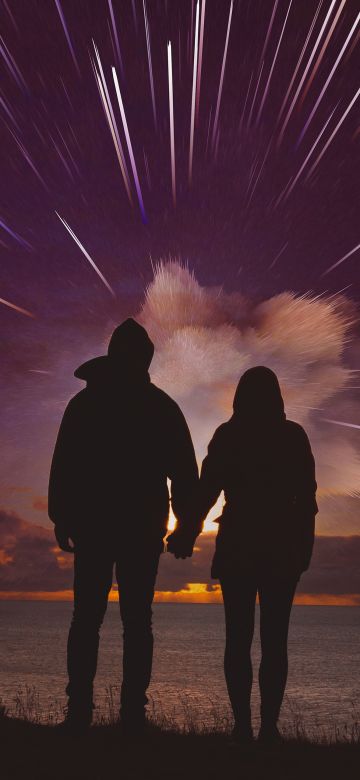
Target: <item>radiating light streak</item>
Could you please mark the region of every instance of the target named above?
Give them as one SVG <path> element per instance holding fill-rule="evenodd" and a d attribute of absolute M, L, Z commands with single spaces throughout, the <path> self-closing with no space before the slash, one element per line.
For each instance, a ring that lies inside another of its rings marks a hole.
<path fill-rule="evenodd" d="M 43 145 L 47 147 L 48 145 L 47 141 L 44 136 L 42 132 L 40 130 L 37 124 L 33 121 L 32 124 L 33 127 L 43 144 Z"/>
<path fill-rule="evenodd" d="M 167 51 L 168 57 L 168 78 L 169 100 L 170 128 L 170 140 L 171 162 L 172 184 L 173 205 L 176 206 L 176 182 L 175 159 L 175 150 L 174 127 L 174 112 L 173 89 L 172 57 L 172 53 L 171 42 L 168 42 L 168 47 Z"/>
<path fill-rule="evenodd" d="M 268 270 L 271 270 L 275 265 L 278 260 L 282 255 L 288 246 L 289 244 L 288 240 L 282 247 L 270 265 Z"/>
<path fill-rule="evenodd" d="M 34 373 L 45 375 L 52 375 L 53 372 L 48 371 L 44 370 L 34 369 L 28 369 L 29 372 Z"/>
<path fill-rule="evenodd" d="M 246 108 L 249 95 L 252 81 L 253 77 L 253 73 L 252 71 L 248 86 L 244 104 L 238 127 L 238 131 L 241 132 L 245 113 Z"/>
<path fill-rule="evenodd" d="M 312 71 L 305 86 L 301 97 L 299 103 L 301 107 L 309 90 L 317 72 L 325 53 L 327 47 L 343 9 L 346 2 L 346 0 L 341 0 L 340 5 L 336 13 L 327 35 L 318 56 Z"/>
<path fill-rule="evenodd" d="M 253 98 L 249 113 L 248 119 L 247 122 L 247 129 L 249 129 L 251 122 L 253 112 L 256 99 L 261 79 L 263 69 L 264 65 L 264 60 L 261 65 L 260 71 Z"/>
<path fill-rule="evenodd" d="M 145 166 L 147 181 L 149 189 L 150 190 L 152 189 L 152 185 L 151 180 L 149 166 L 147 156 L 144 149 L 143 148 L 143 153 Z"/>
<path fill-rule="evenodd" d="M 207 135 L 205 153 L 205 155 L 207 155 L 209 143 L 210 133 L 211 122 L 212 112 L 212 107 L 211 105 L 210 109 L 208 122 Z"/>
<path fill-rule="evenodd" d="M 143 0 L 144 19 L 145 23 L 146 38 L 148 61 L 149 73 L 151 92 L 153 112 L 154 122 L 156 132 L 157 130 L 157 117 L 155 97 L 154 85 L 152 64 L 151 49 L 151 44 L 149 28 L 146 6 L 145 0 Z"/>
<path fill-rule="evenodd" d="M 279 113 L 277 122 L 279 122 L 284 112 L 286 104 L 295 80 L 300 66 L 308 44 L 310 38 L 318 16 L 323 2 L 323 0 L 320 0 L 309 30 L 304 44 L 301 53 L 299 57 L 292 77 L 281 107 Z"/>
<path fill-rule="evenodd" d="M 51 135 L 52 134 L 49 134 L 52 142 L 56 151 L 66 170 L 69 176 L 72 180 L 73 181 L 75 181 L 72 172 L 63 155 L 57 144 Z"/>
<path fill-rule="evenodd" d="M 20 88 L 21 89 L 25 88 L 26 92 L 29 92 L 27 85 L 18 66 L 6 45 L 2 37 L 0 35 L 0 51 L 5 61 L 8 68 L 14 79 Z"/>
<path fill-rule="evenodd" d="M 93 40 L 94 48 L 99 70 L 97 70 L 95 62 L 91 59 L 92 64 L 100 95 L 110 131 L 112 136 L 116 152 L 130 204 L 133 205 L 133 202 L 129 175 L 121 142 L 111 102 L 100 58 L 96 45 Z"/>
<path fill-rule="evenodd" d="M 346 64 L 349 60 L 352 54 L 360 39 L 360 28 L 352 43 L 344 59 L 344 64 Z"/>
<path fill-rule="evenodd" d="M 278 3 L 278 0 L 275 0 L 267 32 L 262 52 L 259 61 L 260 63 L 264 61 L 264 59 L 267 47 L 271 32 L 275 15 Z"/>
<path fill-rule="evenodd" d="M 19 33 L 19 29 L 17 25 L 16 21 L 8 5 L 7 0 L 3 0 L 3 4 L 6 9 L 8 14 L 17 33 Z"/>
<path fill-rule="evenodd" d="M 360 88 L 359 88 L 335 128 L 325 145 L 310 169 L 306 177 L 307 181 L 320 161 L 346 118 L 352 107 L 356 101 L 359 96 L 360 92 Z"/>
<path fill-rule="evenodd" d="M 360 11 L 345 41 L 325 83 L 311 112 L 307 121 L 300 135 L 298 145 L 302 140 L 317 110 L 328 86 L 341 59 L 343 54 L 354 31 L 360 19 Z"/>
<path fill-rule="evenodd" d="M 115 19 L 113 7 L 112 0 L 108 0 L 109 9 L 110 13 L 111 21 L 117 54 L 123 80 L 125 78 L 124 73 L 124 69 L 122 57 L 120 47 L 118 35 Z"/>
<path fill-rule="evenodd" d="M 196 95 L 196 103 L 195 118 L 196 124 L 198 123 L 201 81 L 203 54 L 204 30 L 206 4 L 206 0 L 202 0 L 201 12 L 200 29 L 199 47 L 198 62 L 197 74 Z"/>
<path fill-rule="evenodd" d="M 96 264 L 92 259 L 82 244 L 68 224 L 56 211 L 55 212 L 59 219 L 67 230 L 78 246 L 97 274 L 114 298 L 116 294 Z"/>
<path fill-rule="evenodd" d="M 198 1 L 196 7 L 195 39 L 194 48 L 193 71 L 192 96 L 191 107 L 190 137 L 189 156 L 189 162 L 188 175 L 189 183 L 191 186 L 192 178 L 193 156 L 194 136 L 195 114 L 196 83 L 197 73 L 198 47 L 199 16 L 199 0 Z"/>
<path fill-rule="evenodd" d="M 256 155 L 253 163 L 250 170 L 249 181 L 247 191 L 249 190 L 255 174 L 257 168 L 258 160 L 258 156 Z"/>
<path fill-rule="evenodd" d="M 67 89 L 63 80 L 61 76 L 60 77 L 60 81 L 67 99 L 72 110 L 74 110 L 74 108 L 69 96 Z"/>
<path fill-rule="evenodd" d="M 214 146 L 215 139 L 217 134 L 219 112 L 222 94 L 224 78 L 228 47 L 230 31 L 233 9 L 233 0 L 231 2 L 229 13 L 227 29 L 223 58 L 218 92 L 216 108 L 213 127 L 212 140 L 212 146 Z"/>
<path fill-rule="evenodd" d="M 118 55 L 117 55 L 115 43 L 110 20 L 108 18 L 107 20 L 107 24 L 109 35 L 110 40 L 112 48 L 113 57 L 115 62 L 119 61 L 118 60 Z"/>
<path fill-rule="evenodd" d="M 16 127 L 19 132 L 21 132 L 18 124 L 14 116 L 10 110 L 2 96 L 0 94 L 0 102 L 4 109 L 7 114 Z"/>
<path fill-rule="evenodd" d="M 180 26 L 179 24 L 178 35 L 178 62 L 179 82 L 181 83 L 182 74 L 182 70 L 181 41 L 181 31 Z"/>
<path fill-rule="evenodd" d="M 82 153 L 82 149 L 79 143 L 79 141 L 75 134 L 75 133 L 72 126 L 68 120 L 67 119 L 67 124 L 69 128 L 74 142 L 79 150 L 80 153 Z"/>
<path fill-rule="evenodd" d="M 218 128 L 217 134 L 215 142 L 214 155 L 214 159 L 216 163 L 218 156 L 219 143 L 220 135 L 220 128 Z"/>
<path fill-rule="evenodd" d="M 349 423 L 341 421 L 337 421 L 332 419 L 324 418 L 321 419 L 324 421 L 333 424 L 341 426 L 346 427 L 357 429 L 360 429 L 360 425 L 358 424 Z"/>
<path fill-rule="evenodd" d="M 12 135 L 20 150 L 27 162 L 31 168 L 46 190 L 49 193 L 49 189 L 41 175 L 37 169 L 29 154 L 23 144 L 19 140 L 10 128 L 9 128 Z"/>
<path fill-rule="evenodd" d="M 15 231 L 6 224 L 3 219 L 0 218 L 0 226 L 10 235 L 20 244 L 26 248 L 28 248 L 32 250 L 33 248 L 29 242 L 28 242 L 24 239 Z"/>
<path fill-rule="evenodd" d="M 141 213 L 144 224 L 148 222 L 146 214 L 139 180 L 132 146 L 129 132 L 122 98 L 116 70 L 113 66 L 112 71 L 115 88 L 118 101 L 124 129 L 132 169 Z"/>
<path fill-rule="evenodd" d="M 190 28 L 189 39 L 188 56 L 189 62 L 190 62 L 192 55 L 193 30 L 194 18 L 194 0 L 191 0 L 191 15 Z"/>
<path fill-rule="evenodd" d="M 56 128 L 59 135 L 66 149 L 73 166 L 79 176 L 80 176 L 80 171 L 78 166 L 74 159 L 72 154 L 66 141 L 57 124 L 55 123 Z"/>
<path fill-rule="evenodd" d="M 292 3 L 292 0 L 290 0 L 284 23 L 281 31 L 277 47 L 275 53 L 270 71 L 258 112 L 256 119 L 255 125 L 257 126 L 259 122 L 262 112 L 263 108 L 269 89 L 270 83 L 277 58 L 278 53 L 281 43 L 285 29 Z"/>
<path fill-rule="evenodd" d="M 280 195 L 275 204 L 275 208 L 278 206 L 282 199 L 287 199 L 293 190 L 301 174 L 306 166 L 308 161 L 312 155 L 315 150 L 331 119 L 335 111 L 337 106 L 336 106 L 331 113 L 321 131 L 315 141 L 309 152 L 296 175 L 288 184 Z"/>
<path fill-rule="evenodd" d="M 321 28 L 315 43 L 311 54 L 297 88 L 283 123 L 279 136 L 277 145 L 279 146 L 282 140 L 286 128 L 301 90 L 314 58 L 319 45 L 323 36 L 330 16 L 334 7 L 336 0 L 332 0 L 324 21 Z"/>
<path fill-rule="evenodd" d="M 135 0 L 132 0 L 132 9 L 134 21 L 134 23 L 136 34 L 138 34 L 138 24 L 136 8 Z"/>
<path fill-rule="evenodd" d="M 36 318 L 34 314 L 28 310 L 18 306 L 2 298 L 0 298 L 0 303 L 1 303 L 10 308 L 29 317 L 34 318 Z"/>
<path fill-rule="evenodd" d="M 59 15 L 63 28 L 70 52 L 74 63 L 79 76 L 81 75 L 78 63 L 75 54 L 70 36 L 60 2 L 60 0 L 55 0 L 55 2 Z"/>
<path fill-rule="evenodd" d="M 256 188 L 260 179 L 262 173 L 269 154 L 273 139 L 273 137 L 271 137 L 266 151 L 264 157 L 263 161 L 258 173 L 257 177 L 255 181 L 251 192 L 247 202 L 247 207 L 248 207 L 253 197 Z"/>
<path fill-rule="evenodd" d="M 325 276 L 326 275 L 341 264 L 348 258 L 354 254 L 354 253 L 360 249 L 360 244 L 358 244 L 351 250 L 341 258 L 327 269 L 321 276 Z"/>

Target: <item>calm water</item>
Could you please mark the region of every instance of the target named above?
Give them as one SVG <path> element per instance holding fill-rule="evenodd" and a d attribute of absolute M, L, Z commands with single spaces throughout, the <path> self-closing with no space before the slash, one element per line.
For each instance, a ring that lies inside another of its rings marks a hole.
<path fill-rule="evenodd" d="M 285 726 L 298 712 L 307 727 L 312 728 L 314 724 L 327 728 L 333 723 L 352 725 L 354 717 L 360 711 L 360 683 L 359 679 L 360 657 L 360 608 L 332 607 L 307 607 L 295 606 L 292 613 L 289 643 L 290 670 L 282 721 Z M 155 652 L 152 683 L 150 693 L 156 709 L 174 718 L 179 724 L 184 722 L 186 710 L 192 713 L 198 722 L 212 723 L 214 708 L 221 716 L 229 713 L 222 666 L 224 635 L 223 609 L 221 605 L 189 605 L 159 604 L 154 607 Z M 65 703 L 64 690 L 66 682 L 65 656 L 67 633 L 72 607 L 70 603 L 20 602 L 0 602 L 2 637 L 0 655 L 0 698 L 15 713 L 17 692 L 31 686 L 39 693 L 36 706 L 45 715 L 52 707 L 57 714 Z M 121 678 L 121 627 L 117 604 L 110 603 L 102 631 L 96 690 L 97 715 L 109 713 L 108 687 L 113 684 L 116 706 Z M 258 614 L 253 650 L 254 671 L 256 675 L 259 660 Z M 253 713 L 257 720 L 259 700 L 255 681 L 253 697 Z"/>

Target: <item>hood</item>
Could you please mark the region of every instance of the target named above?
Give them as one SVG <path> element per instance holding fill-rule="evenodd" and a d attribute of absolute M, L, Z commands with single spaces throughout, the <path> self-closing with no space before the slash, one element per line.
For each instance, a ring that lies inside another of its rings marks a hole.
<path fill-rule="evenodd" d="M 276 374 L 269 368 L 262 366 L 257 366 L 246 371 L 241 377 L 236 390 L 233 404 L 234 416 L 235 419 L 245 423 L 256 424 L 277 424 L 285 419 L 284 404 L 278 380 Z"/>
<path fill-rule="evenodd" d="M 108 348 L 108 354 L 90 360 L 81 365 L 75 372 L 75 376 L 88 382 L 107 379 L 124 378 L 131 381 L 137 381 L 145 378 L 149 379 L 148 371 L 154 352 L 154 346 L 145 329 L 133 319 L 129 318 L 116 328 L 111 337 Z"/>

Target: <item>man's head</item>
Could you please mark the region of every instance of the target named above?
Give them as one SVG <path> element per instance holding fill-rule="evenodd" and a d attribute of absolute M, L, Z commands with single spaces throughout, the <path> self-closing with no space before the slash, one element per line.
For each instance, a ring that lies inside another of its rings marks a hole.
<path fill-rule="evenodd" d="M 142 371 L 148 371 L 154 352 L 154 346 L 145 329 L 132 318 L 128 318 L 120 325 L 115 329 L 111 337 L 108 348 L 108 357 L 112 363 L 117 364 L 126 369 Z"/>

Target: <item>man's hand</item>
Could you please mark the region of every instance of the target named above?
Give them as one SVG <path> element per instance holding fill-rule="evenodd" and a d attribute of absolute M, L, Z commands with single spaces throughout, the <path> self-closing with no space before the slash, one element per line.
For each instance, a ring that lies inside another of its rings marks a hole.
<path fill-rule="evenodd" d="M 189 534 L 182 531 L 175 531 L 166 538 L 167 548 L 170 553 L 174 554 L 175 558 L 180 559 L 178 558 L 184 559 L 192 556 L 195 539 L 193 536 L 189 536 Z"/>
<path fill-rule="evenodd" d="M 62 529 L 55 527 L 55 535 L 58 545 L 60 549 L 66 552 L 74 553 L 75 549 L 74 545 L 71 538 L 67 532 Z"/>

